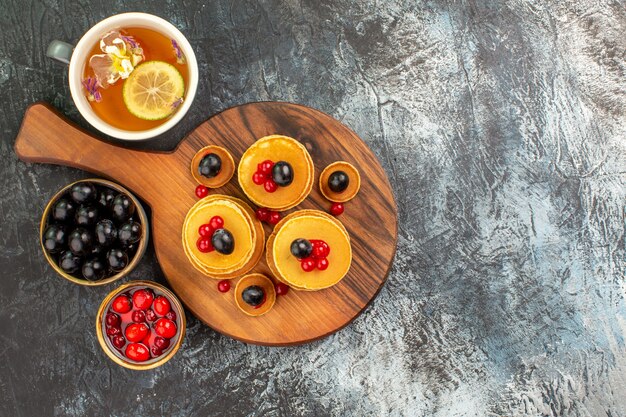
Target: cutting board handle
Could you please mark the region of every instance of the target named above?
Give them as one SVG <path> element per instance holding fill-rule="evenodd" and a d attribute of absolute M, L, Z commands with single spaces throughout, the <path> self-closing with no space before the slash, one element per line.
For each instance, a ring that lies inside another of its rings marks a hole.
<path fill-rule="evenodd" d="M 163 175 L 174 175 L 180 168 L 170 162 L 171 153 L 135 150 L 105 142 L 89 134 L 63 117 L 51 106 L 46 103 L 35 103 L 27 109 L 14 146 L 16 154 L 23 161 L 55 164 L 69 166 L 85 170 L 120 182 L 145 199 L 150 199 L 144 189 L 160 183 Z"/>

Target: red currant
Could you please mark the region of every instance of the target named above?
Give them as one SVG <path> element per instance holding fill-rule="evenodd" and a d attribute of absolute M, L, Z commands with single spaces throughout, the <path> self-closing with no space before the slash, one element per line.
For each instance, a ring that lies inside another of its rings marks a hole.
<path fill-rule="evenodd" d="M 289 286 L 281 282 L 282 283 L 277 283 L 275 287 L 276 293 L 276 294 L 280 296 L 285 295 L 287 294 L 289 290 Z"/>
<path fill-rule="evenodd" d="M 195 190 L 195 193 L 197 197 L 201 199 L 205 197 L 209 194 L 209 191 L 207 187 L 203 185 L 198 185 Z"/>
<path fill-rule="evenodd" d="M 139 362 L 142 362 L 150 359 L 150 353 L 148 349 L 145 345 L 138 343 L 131 343 L 126 347 L 125 354 L 129 359 Z"/>
<path fill-rule="evenodd" d="M 330 249 L 327 243 L 321 240 L 315 240 L 311 241 L 313 248 L 312 254 L 314 258 L 319 258 L 317 259 L 325 258 L 329 255 Z"/>
<path fill-rule="evenodd" d="M 271 212 L 266 208 L 258 208 L 256 211 L 256 216 L 259 221 L 267 221 L 269 218 Z"/>
<path fill-rule="evenodd" d="M 270 160 L 266 160 L 262 162 L 259 170 L 261 174 L 267 176 L 271 175 L 274 164 L 275 163 Z"/>
<path fill-rule="evenodd" d="M 171 305 L 169 301 L 166 297 L 162 296 L 159 296 L 155 299 L 154 304 L 154 311 L 159 315 L 163 316 L 169 312 L 171 308 Z"/>
<path fill-rule="evenodd" d="M 116 348 L 121 349 L 125 345 L 126 341 L 124 337 L 120 334 L 112 337 L 111 338 L 111 342 Z"/>
<path fill-rule="evenodd" d="M 155 330 L 156 334 L 162 337 L 167 338 L 171 338 L 175 336 L 177 332 L 177 328 L 175 323 L 171 320 L 164 318 L 160 318 L 155 324 Z"/>
<path fill-rule="evenodd" d="M 133 295 L 133 303 L 136 308 L 141 310 L 145 310 L 151 306 L 154 299 L 154 294 L 151 290 L 147 289 L 141 289 L 136 291 Z"/>
<path fill-rule="evenodd" d="M 267 179 L 264 184 L 264 188 L 266 192 L 271 193 L 275 192 L 277 189 L 278 188 L 276 183 L 271 179 Z"/>
<path fill-rule="evenodd" d="M 222 228 L 224 225 L 224 220 L 219 216 L 215 216 L 210 219 L 209 223 L 212 229 L 215 230 Z"/>
<path fill-rule="evenodd" d="M 276 225 L 281 219 L 281 215 L 280 213 L 275 211 L 271 211 L 268 219 L 268 223 L 272 225 Z"/>
<path fill-rule="evenodd" d="M 146 318 L 146 313 L 145 315 L 144 311 L 138 310 L 134 310 L 136 311 L 133 311 L 131 318 L 133 322 L 137 323 L 141 323 L 145 322 Z"/>
<path fill-rule="evenodd" d="M 252 177 L 252 181 L 257 185 L 262 185 L 265 181 L 265 175 L 259 172 L 255 172 Z"/>
<path fill-rule="evenodd" d="M 344 207 L 343 203 L 332 203 L 330 210 L 330 213 L 335 216 L 341 215 L 344 211 Z"/>
<path fill-rule="evenodd" d="M 223 293 L 225 293 L 229 291 L 231 287 L 230 282 L 227 280 L 223 280 L 218 283 L 218 290 Z"/>
<path fill-rule="evenodd" d="M 211 237 L 213 232 L 213 230 L 210 225 L 211 224 L 204 224 L 200 226 L 198 232 L 201 237 Z"/>
<path fill-rule="evenodd" d="M 112 308 L 115 312 L 123 314 L 128 312 L 132 309 L 132 304 L 130 298 L 126 295 L 119 295 L 113 300 L 112 304 Z"/>
<path fill-rule="evenodd" d="M 316 266 L 316 262 L 314 259 L 310 258 L 307 258 L 301 261 L 301 267 L 305 272 L 309 272 L 314 270 Z"/>
<path fill-rule="evenodd" d="M 141 341 L 149 334 L 149 330 L 148 326 L 144 323 L 132 323 L 126 327 L 125 332 L 126 339 L 131 342 L 137 342 Z"/>
<path fill-rule="evenodd" d="M 214 249 L 212 245 L 210 237 L 200 237 L 197 242 L 197 246 L 198 250 L 202 253 L 208 253 L 214 250 Z"/>
<path fill-rule="evenodd" d="M 317 264 L 317 269 L 322 271 L 327 269 L 329 265 L 327 258 L 321 258 L 323 259 L 318 259 Z"/>

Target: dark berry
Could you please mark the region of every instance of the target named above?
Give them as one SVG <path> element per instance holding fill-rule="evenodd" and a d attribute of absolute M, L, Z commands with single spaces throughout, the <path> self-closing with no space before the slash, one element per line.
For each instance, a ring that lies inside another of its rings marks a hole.
<path fill-rule="evenodd" d="M 105 246 L 109 246 L 113 244 L 117 238 L 118 234 L 117 228 L 111 220 L 105 219 L 101 220 L 97 223 L 95 228 L 96 240 L 100 245 Z"/>
<path fill-rule="evenodd" d="M 135 213 L 135 207 L 131 199 L 127 195 L 123 194 L 119 194 L 113 199 L 111 208 L 112 212 L 113 219 L 119 222 L 124 222 L 131 216 Z"/>
<path fill-rule="evenodd" d="M 81 204 L 95 202 L 98 197 L 98 193 L 96 187 L 92 183 L 88 182 L 80 182 L 72 186 L 70 190 L 70 194 L 73 200 L 77 203 Z"/>
<path fill-rule="evenodd" d="M 121 335 L 121 328 L 118 326 L 110 326 L 112 327 L 107 327 L 106 330 L 107 335 L 112 336 L 117 335 Z"/>
<path fill-rule="evenodd" d="M 162 350 L 155 346 L 152 346 L 150 349 L 151 354 L 152 352 L 153 357 L 157 357 L 162 355 Z"/>
<path fill-rule="evenodd" d="M 126 342 L 126 341 L 123 335 L 119 334 L 118 334 L 111 337 L 111 342 L 116 348 L 121 349 L 123 348 Z"/>
<path fill-rule="evenodd" d="M 82 258 L 76 255 L 70 251 L 66 251 L 61 254 L 59 261 L 59 266 L 65 273 L 72 274 L 76 272 L 80 269 Z"/>
<path fill-rule="evenodd" d="M 202 198 L 206 197 L 209 193 L 209 191 L 207 187 L 203 185 L 198 185 L 195 190 L 195 193 L 197 197 L 201 199 Z"/>
<path fill-rule="evenodd" d="M 104 246 L 99 244 L 96 239 L 96 241 L 93 245 L 90 253 L 91 255 L 99 257 L 104 257 L 105 252 L 105 248 Z"/>
<path fill-rule="evenodd" d="M 126 253 L 120 249 L 115 248 L 110 250 L 107 254 L 107 261 L 109 266 L 112 270 L 117 272 L 123 270 L 127 266 L 129 261 L 128 257 Z"/>
<path fill-rule="evenodd" d="M 272 177 L 275 183 L 279 186 L 284 187 L 290 185 L 293 181 L 294 177 L 294 173 L 292 167 L 288 162 L 283 161 L 279 161 L 272 167 Z"/>
<path fill-rule="evenodd" d="M 82 256 L 89 253 L 94 243 L 94 239 L 92 233 L 85 228 L 79 227 L 71 232 L 68 238 L 68 245 L 71 252 L 78 256 Z"/>
<path fill-rule="evenodd" d="M 347 174 L 343 171 L 336 171 L 331 173 L 328 179 L 328 186 L 332 192 L 340 193 L 346 190 L 349 184 L 349 178 Z"/>
<path fill-rule="evenodd" d="M 214 249 L 219 253 L 227 255 L 233 253 L 235 246 L 234 239 L 232 235 L 228 230 L 224 229 L 217 229 L 213 234 L 211 239 L 211 243 Z"/>
<path fill-rule="evenodd" d="M 242 298 L 245 302 L 251 306 L 255 307 L 259 305 L 263 302 L 265 297 L 265 293 L 263 289 L 259 286 L 253 285 L 255 286 L 250 286 L 244 289 L 242 293 Z"/>
<path fill-rule="evenodd" d="M 218 291 L 225 293 L 229 291 L 231 287 L 230 282 L 227 280 L 223 280 L 218 283 Z"/>
<path fill-rule="evenodd" d="M 146 320 L 146 313 L 145 315 L 144 311 L 139 310 L 136 310 L 134 311 L 133 312 L 131 318 L 133 322 L 138 323 L 144 323 Z"/>
<path fill-rule="evenodd" d="M 152 322 L 156 320 L 158 318 L 155 312 L 151 309 L 147 309 L 145 312 L 145 317 L 147 321 Z"/>
<path fill-rule="evenodd" d="M 209 153 L 202 158 L 198 166 L 198 170 L 199 174 L 203 176 L 208 178 L 212 178 L 218 175 L 221 169 L 222 163 L 221 158 L 217 154 L 213 153 Z"/>
<path fill-rule="evenodd" d="M 280 282 L 276 284 L 275 288 L 276 294 L 280 296 L 285 295 L 287 294 L 289 290 L 289 286 L 281 282 Z"/>
<path fill-rule="evenodd" d="M 174 322 L 176 321 L 176 313 L 172 310 L 171 310 L 165 315 L 165 319 L 166 318 Z"/>
<path fill-rule="evenodd" d="M 117 193 L 113 190 L 107 187 L 102 187 L 99 193 L 98 199 L 98 203 L 102 208 L 106 209 L 110 209 L 112 204 L 113 199 L 114 199 Z"/>
<path fill-rule="evenodd" d="M 156 336 L 158 337 L 155 337 L 154 342 L 153 341 L 154 346 L 161 350 L 164 350 L 168 348 L 170 344 L 170 340 L 160 336 Z"/>
<path fill-rule="evenodd" d="M 107 326 L 119 326 L 121 322 L 120 316 L 114 313 L 110 312 L 108 312 L 105 318 L 105 322 Z"/>
<path fill-rule="evenodd" d="M 67 242 L 67 235 L 66 230 L 64 226 L 55 225 L 51 225 L 46 228 L 43 237 L 43 243 L 46 250 L 50 253 L 57 253 L 63 250 Z"/>
<path fill-rule="evenodd" d="M 293 256 L 299 259 L 304 259 L 309 257 L 313 251 L 313 247 L 310 241 L 306 239 L 300 238 L 294 240 L 291 244 L 290 250 Z"/>
<path fill-rule="evenodd" d="M 94 258 L 89 259 L 83 264 L 82 269 L 82 275 L 86 280 L 95 281 L 105 278 L 107 268 L 105 263 L 95 256 Z"/>
<path fill-rule="evenodd" d="M 123 247 L 127 247 L 130 245 L 139 241 L 141 237 L 142 231 L 141 225 L 136 222 L 129 222 L 131 223 L 126 223 L 120 226 L 118 233 L 118 239 L 120 243 Z"/>
<path fill-rule="evenodd" d="M 99 211 L 97 207 L 93 205 L 84 205 L 79 207 L 76 211 L 75 218 L 75 223 L 80 226 L 93 226 L 98 220 Z"/>
<path fill-rule="evenodd" d="M 52 211 L 52 217 L 56 220 L 62 222 L 70 222 L 74 220 L 75 210 L 76 210 L 75 203 L 71 200 L 64 198 L 60 198 L 54 205 Z"/>
<path fill-rule="evenodd" d="M 330 212 L 331 214 L 335 216 L 341 215 L 344 211 L 344 205 L 341 203 L 334 203 L 331 205 Z"/>

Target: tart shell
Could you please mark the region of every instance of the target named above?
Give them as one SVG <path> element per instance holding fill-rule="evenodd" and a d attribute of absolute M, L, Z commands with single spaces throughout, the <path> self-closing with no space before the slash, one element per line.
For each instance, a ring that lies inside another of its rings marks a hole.
<path fill-rule="evenodd" d="M 329 201 L 342 203 L 349 201 L 355 197 L 359 192 L 361 180 L 358 170 L 350 163 L 343 161 L 337 161 L 327 166 L 322 172 L 319 179 L 319 187 L 321 192 Z M 336 171 L 343 171 L 349 176 L 349 183 L 347 189 L 339 193 L 332 191 L 328 185 L 328 180 L 331 174 Z"/>
<path fill-rule="evenodd" d="M 235 164 L 232 156 L 229 151 L 222 147 L 214 145 L 209 145 L 199 150 L 194 156 L 191 163 L 191 174 L 198 183 L 210 188 L 218 188 L 228 183 L 234 174 L 235 170 Z M 214 178 L 208 178 L 202 175 L 198 171 L 198 166 L 203 157 L 211 153 L 215 153 L 220 157 L 222 164 L 220 171 Z"/>
<path fill-rule="evenodd" d="M 239 309 L 249 316 L 258 317 L 268 312 L 274 306 L 276 299 L 276 294 L 273 282 L 266 275 L 255 273 L 253 274 L 246 275 L 239 280 L 235 288 L 234 294 L 235 298 L 235 302 Z M 256 308 L 248 304 L 243 300 L 242 295 L 244 289 L 252 285 L 256 285 L 264 289 L 266 297 L 265 302 Z"/>

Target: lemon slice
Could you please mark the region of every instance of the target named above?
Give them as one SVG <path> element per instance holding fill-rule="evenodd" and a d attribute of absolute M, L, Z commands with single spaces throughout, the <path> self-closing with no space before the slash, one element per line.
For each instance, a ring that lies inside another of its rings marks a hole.
<path fill-rule="evenodd" d="M 174 112 L 179 101 L 184 96 L 184 81 L 182 75 L 173 65 L 160 61 L 148 61 L 137 66 L 123 84 L 123 100 L 129 112 L 140 119 L 149 120 L 159 120 L 167 117 Z"/>

